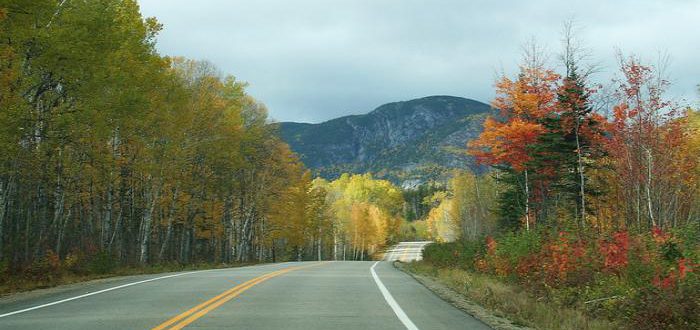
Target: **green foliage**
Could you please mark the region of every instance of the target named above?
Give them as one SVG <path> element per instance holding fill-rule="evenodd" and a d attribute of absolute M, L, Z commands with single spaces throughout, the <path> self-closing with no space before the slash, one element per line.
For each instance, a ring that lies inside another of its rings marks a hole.
<path fill-rule="evenodd" d="M 696 244 L 680 243 L 683 230 L 678 231 L 678 236 L 658 230 L 653 232 L 630 236 L 627 232 L 618 232 L 604 238 L 579 237 L 570 233 L 539 229 L 526 232 L 506 232 L 480 242 L 457 242 L 433 244 L 426 247 L 423 254 L 425 262 L 440 268 L 462 269 L 495 277 L 525 289 L 532 295 L 560 306 L 573 307 L 584 307 L 590 317 L 604 317 L 614 321 L 623 321 L 628 328 L 656 329 L 663 328 L 696 328 L 698 324 L 697 313 L 692 312 L 699 307 L 700 277 L 697 267 L 699 261 L 694 253 L 699 249 Z M 673 258 L 666 257 L 670 248 L 673 252 Z"/>
<path fill-rule="evenodd" d="M 246 83 L 222 74 L 210 63 L 162 56 L 155 51 L 155 37 L 162 27 L 155 19 L 142 17 L 136 0 L 56 1 L 0 1 L 0 106 L 0 261 L 11 260 L 11 275 L 26 271 L 39 280 L 40 274 L 60 272 L 108 273 L 117 267 L 136 264 L 240 262 L 275 259 L 276 250 L 286 250 L 285 244 L 307 245 L 324 231 L 315 208 L 322 194 L 308 195 L 310 179 L 299 160 L 277 136 L 276 125 L 270 124 L 265 107 L 246 93 Z M 301 210 L 292 225 L 267 222 L 275 216 L 277 202 L 296 205 L 285 210 Z M 47 261 L 39 251 L 54 250 L 54 259 Z M 290 231 L 286 236 L 277 235 L 282 229 Z"/>
<path fill-rule="evenodd" d="M 516 172 L 510 169 L 500 168 L 494 174 L 499 185 L 502 189 L 497 196 L 497 207 L 494 211 L 498 216 L 498 228 L 503 231 L 512 231 L 521 229 L 525 213 L 525 202 L 524 175 Z"/>
<path fill-rule="evenodd" d="M 644 287 L 633 294 L 622 304 L 623 316 L 629 324 L 629 328 L 634 329 L 695 329 L 700 328 L 700 313 L 696 312 L 700 309 L 700 277 L 692 273 L 688 278 L 679 283 L 676 289 L 667 289 L 650 286 Z"/>
<path fill-rule="evenodd" d="M 598 113 L 592 108 L 592 94 L 597 92 L 578 69 L 580 58 L 568 29 L 565 35 L 564 75 L 543 65 L 537 52 L 527 53 L 516 78 L 503 77 L 496 82 L 496 97 L 492 104 L 500 113 L 485 119 L 480 137 L 468 143 L 468 151 L 481 162 L 491 166 L 494 181 L 483 181 L 493 200 L 482 204 L 464 189 L 480 177 L 467 174 L 455 176 L 446 196 L 438 195 L 427 220 L 437 241 L 449 241 L 440 229 L 451 223 L 460 224 L 463 239 L 483 239 L 484 234 L 499 234 L 486 237 L 479 254 L 466 253 L 473 259 L 464 263 L 479 272 L 516 284 L 542 299 L 566 306 L 585 306 L 589 313 L 620 319 L 619 313 L 624 307 L 629 327 L 649 328 L 697 328 L 697 292 L 697 268 L 700 261 L 700 225 L 698 208 L 700 167 L 700 115 L 667 99 L 663 95 L 668 84 L 653 67 L 640 64 L 636 57 L 622 58 L 620 70 L 625 78 L 615 82 L 614 105 Z M 464 248 L 457 242 L 436 245 L 426 248 L 425 261 L 439 267 L 468 268 L 457 261 Z M 469 224 L 491 224 L 490 217 L 481 216 L 480 221 L 472 221 L 485 203 L 489 213 L 498 217 L 497 230 L 468 231 Z M 459 212 L 446 213 L 448 208 Z"/>
<path fill-rule="evenodd" d="M 403 221 L 402 220 L 397 239 L 399 241 L 425 241 L 430 239 L 430 234 L 427 222 L 424 220 L 417 220 L 413 221 Z"/>
<path fill-rule="evenodd" d="M 60 266 L 60 261 L 57 255 L 51 251 L 47 251 L 45 255 L 41 258 L 35 259 L 25 272 L 26 276 L 31 280 L 39 282 L 49 282 L 53 280 L 56 276 L 60 276 L 61 269 Z"/>
<path fill-rule="evenodd" d="M 452 178 L 449 183 L 449 190 L 451 194 L 452 203 L 450 209 L 450 213 L 459 228 L 459 234 L 462 239 L 473 240 L 477 240 L 488 234 L 492 234 L 497 228 L 497 221 L 493 210 L 497 205 L 496 197 L 498 194 L 499 184 L 492 175 L 488 174 L 477 175 L 469 171 L 455 171 Z"/>
<path fill-rule="evenodd" d="M 415 262 L 401 267 L 411 272 L 432 277 L 442 284 L 479 305 L 479 307 L 469 311 L 469 314 L 486 316 L 486 320 L 492 319 L 492 314 L 496 311 L 497 315 L 506 317 L 517 326 L 525 326 L 537 329 L 588 329 L 592 330 L 605 329 L 621 329 L 621 324 L 596 317 L 584 312 L 580 306 L 567 306 L 532 295 L 518 286 L 510 283 L 506 283 L 498 279 L 471 271 L 458 268 L 449 268 L 439 267 L 431 263 L 421 262 Z M 455 299 L 452 295 L 447 295 L 446 299 Z M 485 312 L 480 306 L 488 308 Z M 503 325 L 499 321 L 497 325 Z"/>
<path fill-rule="evenodd" d="M 485 248 L 481 243 L 472 241 L 461 240 L 453 242 L 431 244 L 426 246 L 423 252 L 423 259 L 425 262 L 433 264 L 439 267 L 449 267 L 460 268 L 470 270 L 474 269 L 473 261 L 480 255 L 483 255 Z"/>
<path fill-rule="evenodd" d="M 425 218 L 433 205 L 425 202 L 427 197 L 431 196 L 438 191 L 443 191 L 446 189 L 434 183 L 424 183 L 415 188 L 403 190 L 403 199 L 405 200 L 404 213 L 404 218 L 408 221 L 421 220 Z"/>
<path fill-rule="evenodd" d="M 348 257 L 346 252 L 345 259 L 364 259 L 365 254 L 370 255 L 378 251 L 390 242 L 396 242 L 401 234 L 401 228 L 404 221 L 401 217 L 403 212 L 404 202 L 401 190 L 388 181 L 375 179 L 371 174 L 353 175 L 344 173 L 336 180 L 329 183 L 327 187 L 327 204 L 330 212 L 334 230 L 334 241 L 338 244 L 334 250 L 337 255 L 338 248 L 342 251 L 352 250 L 352 256 Z M 343 259 L 342 256 L 334 255 L 335 259 Z"/>
<path fill-rule="evenodd" d="M 89 273 L 96 274 L 106 274 L 110 273 L 115 269 L 117 265 L 117 261 L 115 257 L 107 252 L 103 251 L 98 253 L 91 257 L 87 264 L 86 269 Z"/>
<path fill-rule="evenodd" d="M 531 230 L 533 231 L 519 232 L 506 232 L 498 237 L 497 255 L 506 259 L 514 268 L 520 260 L 530 255 L 535 251 L 540 251 L 542 247 L 543 235 L 541 230 Z"/>

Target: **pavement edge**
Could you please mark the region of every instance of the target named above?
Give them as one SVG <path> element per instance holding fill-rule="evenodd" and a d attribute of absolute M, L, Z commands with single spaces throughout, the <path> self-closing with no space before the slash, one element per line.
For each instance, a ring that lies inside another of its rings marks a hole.
<path fill-rule="evenodd" d="M 467 299 L 461 294 L 453 290 L 435 279 L 425 276 L 413 273 L 405 268 L 402 262 L 396 261 L 392 263 L 394 267 L 409 275 L 422 285 L 432 292 L 438 297 L 482 322 L 495 330 L 529 330 L 533 328 L 516 325 L 510 320 L 496 315 L 491 311 Z"/>

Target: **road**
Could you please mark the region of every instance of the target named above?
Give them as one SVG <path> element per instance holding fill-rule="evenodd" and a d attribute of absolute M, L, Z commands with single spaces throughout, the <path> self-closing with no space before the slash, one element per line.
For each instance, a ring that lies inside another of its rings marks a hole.
<path fill-rule="evenodd" d="M 203 271 L 125 277 L 21 294 L 0 299 L 0 329 L 183 329 L 336 329 L 489 329 L 485 325 L 443 301 L 406 274 L 394 268 L 390 262 L 380 261 L 350 262 L 334 261 L 330 262 L 295 262 Z"/>
<path fill-rule="evenodd" d="M 401 242 L 393 247 L 389 249 L 385 252 L 384 261 L 397 261 L 408 262 L 413 261 L 422 260 L 422 251 L 424 247 L 433 242 L 427 241 L 420 241 L 416 242 Z"/>

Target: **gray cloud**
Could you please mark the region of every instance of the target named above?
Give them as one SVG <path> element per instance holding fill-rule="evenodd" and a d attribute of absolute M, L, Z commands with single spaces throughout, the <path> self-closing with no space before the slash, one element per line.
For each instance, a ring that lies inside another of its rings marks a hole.
<path fill-rule="evenodd" d="M 158 48 L 163 54 L 210 60 L 224 72 L 250 83 L 249 93 L 269 106 L 272 117 L 278 120 L 317 122 L 347 114 L 364 113 L 383 103 L 437 94 L 463 96 L 487 102 L 493 97 L 493 82 L 497 72 L 516 72 L 523 42 L 534 37 L 552 53 L 558 52 L 562 23 L 573 17 L 581 29 L 580 36 L 603 68 L 595 79 L 606 81 L 616 72 L 616 48 L 627 54 L 636 54 L 653 63 L 659 52 L 667 52 L 671 58 L 668 74 L 674 84 L 670 92 L 674 98 L 697 102 L 696 84 L 700 83 L 700 66 L 697 61 L 700 48 L 698 23 L 700 19 L 700 1 L 688 0 L 563 1 L 549 0 L 525 1 L 424 1 L 404 0 L 324 1 L 300 0 L 294 1 L 140 0 L 143 15 L 157 17 L 165 26 L 158 40 Z"/>

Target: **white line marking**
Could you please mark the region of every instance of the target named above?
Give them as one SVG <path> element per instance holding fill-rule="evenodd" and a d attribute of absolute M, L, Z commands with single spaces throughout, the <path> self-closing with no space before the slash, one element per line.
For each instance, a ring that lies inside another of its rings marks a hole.
<path fill-rule="evenodd" d="M 385 299 L 396 315 L 408 330 L 419 330 L 413 322 L 409 318 L 398 304 L 379 278 L 374 269 L 379 262 L 379 260 L 372 265 L 370 269 L 371 274 L 374 280 L 382 294 Z"/>
<path fill-rule="evenodd" d="M 94 295 L 119 289 L 139 284 L 175 277 L 204 272 L 219 271 L 230 270 L 230 268 L 217 268 L 215 269 L 209 269 L 169 275 L 159 277 L 135 282 L 125 284 L 77 296 L 56 301 L 49 303 L 28 308 L 3 314 L 0 314 L 0 318 L 22 313 L 59 304 L 62 303 L 83 298 Z M 272 264 L 274 263 L 258 265 L 259 266 L 282 265 L 292 264 L 291 263 L 284 262 L 286 263 Z M 238 269 L 253 267 L 255 266 L 245 266 L 243 267 L 234 267 Z"/>
<path fill-rule="evenodd" d="M 163 279 L 181 276 L 190 274 L 203 272 L 215 270 L 222 270 L 220 269 L 214 269 L 208 270 L 197 271 L 168 275 L 150 279 L 129 283 L 93 292 L 92 292 L 77 296 L 56 301 L 49 303 L 28 308 L 7 313 L 3 314 L 0 314 L 0 318 L 22 313 L 34 310 L 51 306 L 70 301 L 79 299 L 98 294 L 115 290 L 135 285 L 149 282 Z"/>

